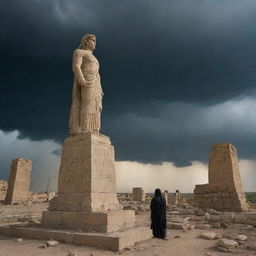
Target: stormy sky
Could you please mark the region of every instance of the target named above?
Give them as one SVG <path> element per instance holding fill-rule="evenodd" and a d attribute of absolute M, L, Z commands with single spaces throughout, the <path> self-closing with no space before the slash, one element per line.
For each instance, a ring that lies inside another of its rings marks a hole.
<path fill-rule="evenodd" d="M 33 151 L 33 142 L 50 141 L 56 146 L 49 147 L 50 155 L 58 153 L 60 144 L 67 135 L 67 125 L 70 106 L 73 75 L 71 68 L 72 51 L 79 45 L 80 38 L 85 34 L 92 33 L 97 36 L 97 47 L 95 54 L 99 61 L 104 95 L 102 121 L 102 133 L 110 136 L 116 150 L 116 160 L 138 162 L 145 164 L 160 164 L 164 162 L 171 162 L 177 167 L 186 167 L 196 161 L 207 163 L 211 144 L 222 142 L 229 142 L 236 145 L 240 159 L 256 160 L 256 69 L 256 0 L 129 0 L 111 0 L 105 1 L 93 0 L 30 0 L 26 1 L 14 0 L 0 0 L 0 114 L 0 129 L 4 136 L 11 132 L 17 134 L 17 140 L 28 140 L 32 142 L 30 150 Z M 11 151 L 7 158 L 1 157 L 2 174 L 6 175 L 6 168 L 12 156 Z"/>

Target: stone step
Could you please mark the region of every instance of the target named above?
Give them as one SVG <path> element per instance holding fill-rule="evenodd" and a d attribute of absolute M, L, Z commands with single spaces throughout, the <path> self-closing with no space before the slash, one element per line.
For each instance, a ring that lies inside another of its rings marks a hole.
<path fill-rule="evenodd" d="M 0 225 L 0 234 L 4 235 L 30 239 L 49 240 L 55 240 L 71 244 L 95 247 L 103 249 L 111 250 L 116 251 L 124 249 L 126 247 L 133 246 L 137 242 L 138 242 L 152 238 L 152 230 L 147 227 L 138 227 L 119 232 L 105 233 L 98 233 L 80 232 L 69 230 L 52 229 L 48 229 L 40 227 L 22 227 L 15 225 Z"/>
<path fill-rule="evenodd" d="M 189 217 L 184 218 L 180 217 L 167 217 L 167 221 L 174 223 L 187 223 L 189 221 Z"/>

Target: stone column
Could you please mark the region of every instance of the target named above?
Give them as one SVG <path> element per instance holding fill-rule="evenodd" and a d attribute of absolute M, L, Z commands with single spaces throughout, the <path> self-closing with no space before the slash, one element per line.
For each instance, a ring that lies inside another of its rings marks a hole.
<path fill-rule="evenodd" d="M 145 201 L 146 195 L 142 187 L 134 187 L 133 190 L 133 200 L 136 201 Z"/>
<path fill-rule="evenodd" d="M 32 161 L 27 159 L 21 158 L 17 159 L 12 160 L 10 175 L 8 183 L 8 187 L 6 196 L 5 201 L 6 204 L 11 204 L 20 201 L 28 200 L 30 197 L 29 186 L 30 188 L 30 180 L 32 165 Z"/>

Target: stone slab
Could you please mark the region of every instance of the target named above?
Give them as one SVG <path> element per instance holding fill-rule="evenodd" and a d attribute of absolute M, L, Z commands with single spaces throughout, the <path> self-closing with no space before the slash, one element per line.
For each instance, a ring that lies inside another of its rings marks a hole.
<path fill-rule="evenodd" d="M 137 242 L 143 241 L 152 238 L 152 232 L 150 228 L 146 227 L 138 227 L 134 228 L 121 232 L 114 232 L 106 234 L 101 233 L 97 233 L 79 232 L 72 230 L 68 230 L 48 229 L 40 227 L 23 227 L 12 225 L 0 225 L 0 233 L 3 235 L 32 239 L 47 240 L 51 239 L 67 243 L 79 245 L 88 246 L 104 249 L 108 250 L 117 251 L 129 246 L 133 246 Z"/>
<path fill-rule="evenodd" d="M 47 211 L 43 212 L 42 217 L 42 227 L 53 228 L 78 229 L 80 229 L 89 232 L 93 231 L 106 233 L 107 232 L 113 232 L 126 229 L 131 228 L 135 226 L 135 212 L 132 210 L 116 210 L 118 211 L 100 212 L 81 212 L 59 211 Z"/>

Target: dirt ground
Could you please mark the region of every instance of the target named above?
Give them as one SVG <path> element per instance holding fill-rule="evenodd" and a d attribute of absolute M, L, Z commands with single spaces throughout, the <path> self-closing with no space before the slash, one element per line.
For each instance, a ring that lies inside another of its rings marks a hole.
<path fill-rule="evenodd" d="M 198 237 L 202 232 L 207 232 L 207 230 L 199 230 L 195 229 L 193 230 L 184 232 L 181 230 L 168 230 L 167 241 L 159 239 L 151 239 L 137 244 L 120 252 L 116 252 L 106 251 L 84 246 L 76 246 L 63 243 L 60 243 L 54 247 L 39 248 L 45 244 L 45 241 L 24 239 L 20 241 L 12 237 L 0 236 L 0 256 L 17 256 L 15 255 L 24 256 L 64 256 L 102 256 L 119 255 L 130 256 L 134 255 L 139 256 L 200 256 L 206 255 L 211 256 L 226 255 L 227 253 L 217 251 L 216 246 L 217 240 L 205 240 Z M 137 225 L 149 225 L 149 212 L 136 216 Z M 212 229 L 213 232 L 224 235 L 241 233 L 240 230 L 234 229 Z M 237 249 L 233 252 L 227 255 L 256 255 L 256 251 L 245 249 Z M 256 245 L 256 231 L 250 231 L 244 231 L 243 234 L 246 234 Z M 69 253 L 74 253 L 73 255 Z"/>

